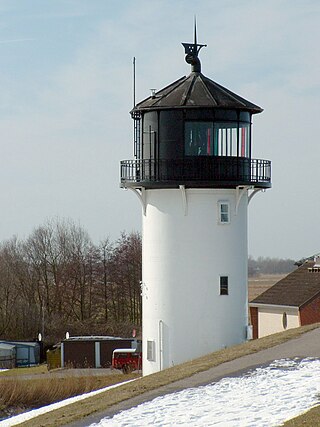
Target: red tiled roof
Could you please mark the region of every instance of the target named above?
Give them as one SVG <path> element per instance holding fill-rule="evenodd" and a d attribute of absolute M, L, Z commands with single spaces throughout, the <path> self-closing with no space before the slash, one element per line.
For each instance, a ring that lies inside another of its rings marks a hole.
<path fill-rule="evenodd" d="M 297 269 L 278 282 L 273 286 L 251 301 L 251 304 L 282 305 L 286 306 L 301 307 L 320 293 L 320 267 L 318 272 L 311 272 L 308 270 L 315 266 L 315 261 L 307 261 Z"/>

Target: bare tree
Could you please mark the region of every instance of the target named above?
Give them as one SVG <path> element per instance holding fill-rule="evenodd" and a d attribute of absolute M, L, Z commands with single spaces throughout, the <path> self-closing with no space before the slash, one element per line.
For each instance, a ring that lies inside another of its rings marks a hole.
<path fill-rule="evenodd" d="M 127 334 L 131 328 L 141 325 L 141 298 L 140 291 L 141 269 L 141 239 L 138 233 L 122 234 L 114 244 L 107 238 L 97 246 L 92 243 L 88 234 L 83 228 L 69 220 L 55 220 L 48 222 L 34 230 L 26 240 L 20 241 L 15 238 L 5 242 L 0 247 L 0 334 L 4 337 L 19 339 L 33 339 L 41 330 L 45 340 L 53 342 L 68 330 L 74 333 L 104 333 Z"/>

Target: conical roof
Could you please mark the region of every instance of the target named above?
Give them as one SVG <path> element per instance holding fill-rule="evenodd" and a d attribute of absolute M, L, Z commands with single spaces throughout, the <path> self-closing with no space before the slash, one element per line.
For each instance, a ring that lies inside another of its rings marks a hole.
<path fill-rule="evenodd" d="M 208 78 L 200 72 L 192 72 L 187 76 L 183 77 L 157 92 L 136 105 L 133 111 L 144 111 L 162 109 L 185 108 L 203 108 L 236 109 L 244 111 L 248 111 L 253 114 L 263 112 L 262 108 L 243 98 Z"/>

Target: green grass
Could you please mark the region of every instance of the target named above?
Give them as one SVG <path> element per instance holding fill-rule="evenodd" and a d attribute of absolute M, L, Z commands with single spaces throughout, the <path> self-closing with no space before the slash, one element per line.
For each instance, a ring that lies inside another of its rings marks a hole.
<path fill-rule="evenodd" d="M 320 324 L 314 324 L 276 334 L 219 351 L 191 361 L 142 378 L 132 383 L 122 385 L 116 388 L 76 403 L 67 406 L 35 418 L 20 425 L 27 427 L 60 427 L 64 425 L 80 419 L 93 413 L 103 411 L 118 403 L 139 395 L 145 392 L 154 390 L 162 386 L 167 385 L 178 380 L 189 377 L 194 374 L 205 371 L 222 363 L 269 348 L 287 341 L 313 329 L 320 326 Z M 313 416 L 313 424 L 291 424 L 290 427 L 302 425 L 307 426 L 320 426 L 316 412 Z M 303 418 L 308 421 L 309 412 Z"/>

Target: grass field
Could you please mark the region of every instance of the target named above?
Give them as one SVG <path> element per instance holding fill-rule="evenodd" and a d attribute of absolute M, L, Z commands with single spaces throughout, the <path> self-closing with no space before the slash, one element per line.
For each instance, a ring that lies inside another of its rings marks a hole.
<path fill-rule="evenodd" d="M 60 427 L 66 424 L 84 417 L 93 413 L 105 410 L 115 404 L 148 391 L 153 390 L 181 379 L 189 377 L 196 373 L 205 371 L 224 362 L 230 361 L 242 356 L 256 352 L 279 344 L 293 338 L 297 337 L 303 333 L 320 326 L 320 323 L 286 331 L 219 351 L 183 364 L 170 368 L 158 373 L 147 376 L 133 383 L 123 385 L 115 389 L 104 392 L 98 395 L 59 409 L 53 412 L 45 414 L 19 425 L 26 427 Z M 307 413 L 301 418 L 286 424 L 286 427 L 309 426 L 320 426 L 320 421 L 318 421 L 320 414 L 319 409 L 316 409 Z M 129 377 L 124 376 L 125 380 Z"/>
<path fill-rule="evenodd" d="M 109 375 L 90 375 L 90 370 L 84 375 L 67 375 L 64 377 L 58 377 L 54 375 L 41 375 L 47 373 L 47 369 L 45 365 L 33 368 L 19 368 L 0 373 L 0 418 L 10 416 L 32 409 L 40 407 L 78 395 L 109 386 L 120 382 L 139 377 L 140 375 L 135 373 L 126 376 L 113 374 Z"/>
<path fill-rule="evenodd" d="M 279 274 L 275 274 L 273 275 L 263 275 L 259 276 L 249 277 L 248 284 L 248 296 L 249 302 L 261 294 L 272 286 L 284 277 L 287 275 Z"/>
<path fill-rule="evenodd" d="M 32 367 L 22 367 L 8 370 L 4 371 L 0 371 L 0 380 L 2 379 L 1 378 L 10 376 L 10 377 L 14 376 L 33 375 L 39 375 L 46 374 L 48 373 L 47 364 L 43 364 L 38 366 Z"/>

